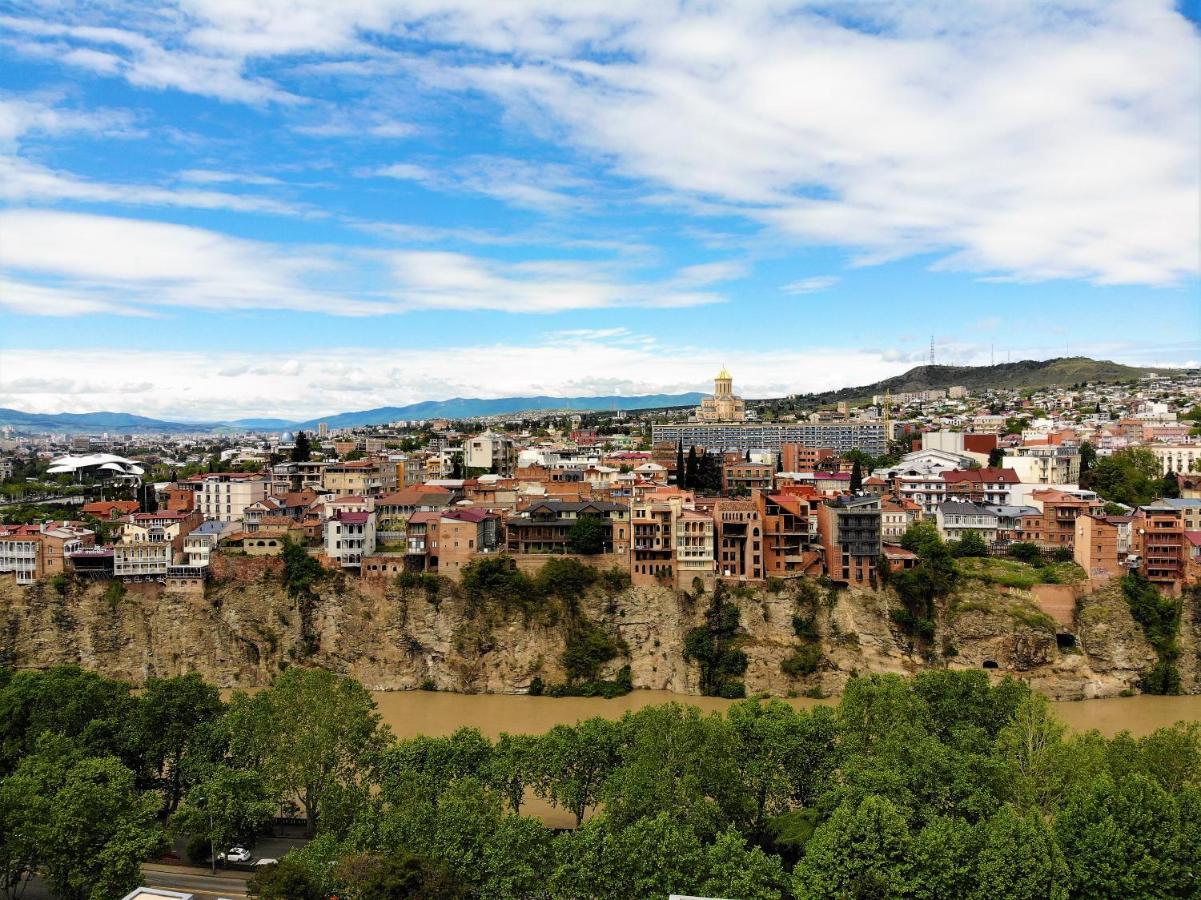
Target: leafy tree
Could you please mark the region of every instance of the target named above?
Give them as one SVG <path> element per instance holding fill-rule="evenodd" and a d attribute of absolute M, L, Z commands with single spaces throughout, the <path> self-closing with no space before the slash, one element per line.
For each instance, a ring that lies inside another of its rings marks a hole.
<path fill-rule="evenodd" d="M 370 693 L 357 682 L 323 670 L 290 667 L 269 688 L 251 696 L 235 695 L 230 711 L 233 758 L 257 761 L 257 766 L 277 795 L 298 798 L 306 813 L 308 834 L 316 833 L 326 800 L 338 791 L 361 783 L 368 760 L 380 747 L 386 735 Z"/>
<path fill-rule="evenodd" d="M 207 839 L 211 852 L 217 852 L 236 843 L 252 838 L 262 826 L 269 822 L 276 808 L 276 802 L 260 773 L 252 769 L 237 769 L 224 765 L 216 765 L 190 789 L 186 802 L 172 815 L 171 824 L 176 832 L 195 836 L 202 835 Z"/>
<path fill-rule="evenodd" d="M 1095 465 L 1081 479 L 1081 486 L 1094 490 L 1104 499 L 1134 506 L 1149 503 L 1162 490 L 1161 466 L 1154 454 L 1147 448 L 1140 447 L 1117 451 L 1109 456 L 1098 459 Z"/>
<path fill-rule="evenodd" d="M 136 700 L 124 739 L 130 745 L 140 748 L 145 778 L 150 784 L 157 785 L 163 794 L 163 814 L 170 814 L 178 806 L 185 787 L 183 763 L 193 744 L 203 733 L 203 726 L 214 721 L 224 709 L 217 688 L 203 681 L 196 672 L 184 676 L 148 679 L 143 692 Z"/>
<path fill-rule="evenodd" d="M 951 546 L 953 555 L 957 557 L 984 557 L 988 555 L 988 546 L 981 534 L 973 529 L 964 532 L 961 538 Z"/>
<path fill-rule="evenodd" d="M 1050 808 L 1060 795 L 1064 787 L 1065 774 L 1062 764 L 1061 750 L 1065 727 L 1054 715 L 1045 695 L 1030 693 L 1021 699 L 1014 712 L 1011 722 L 998 732 L 996 749 L 1010 771 L 1010 796 L 1021 809 L 1045 810 Z"/>
<path fill-rule="evenodd" d="M 990 450 L 987 462 L 988 468 L 999 468 L 1003 466 L 1005 457 L 1004 448 L 1000 447 L 995 447 Z"/>
<path fill-rule="evenodd" d="M 467 897 L 466 889 L 443 864 L 402 850 L 394 853 L 380 854 L 362 854 L 350 857 L 340 864 L 338 875 L 359 900 L 453 900 Z"/>
<path fill-rule="evenodd" d="M 155 796 L 137 790 L 134 773 L 113 756 L 87 756 L 70 738 L 48 735 L 39 741 L 33 753 L 23 758 L 6 784 L 29 803 L 26 826 L 37 851 L 37 866 L 54 894 L 64 900 L 107 900 L 128 893 L 140 881 L 140 863 L 163 847 L 163 834 L 154 817 L 158 806 Z"/>
<path fill-rule="evenodd" d="M 596 555 L 604 552 L 611 539 L 611 526 L 603 518 L 596 516 L 586 515 L 578 518 L 568 531 L 567 539 L 570 552 L 585 555 Z"/>
<path fill-rule="evenodd" d="M 1095 446 L 1090 441 L 1086 440 L 1081 442 L 1079 447 L 1080 463 L 1080 472 L 1082 477 L 1092 469 L 1096 463 L 1097 455 Z"/>
<path fill-rule="evenodd" d="M 724 584 L 720 581 L 714 589 L 706 615 L 705 624 L 689 631 L 685 636 L 683 657 L 687 661 L 696 661 L 700 669 L 700 688 L 704 695 L 737 698 L 745 695 L 744 683 L 736 678 L 745 672 L 748 664 L 747 655 L 737 646 L 740 614 L 737 606 L 727 601 L 728 594 Z"/>
<path fill-rule="evenodd" d="M 1144 692 L 1158 694 L 1180 694 L 1180 675 L 1176 665 L 1179 654 L 1178 638 L 1181 610 L 1179 601 L 1161 594 L 1154 584 L 1136 570 L 1122 576 L 1120 584 L 1133 618 L 1141 627 L 1147 639 L 1158 655 L 1158 664 L 1141 679 Z"/>
<path fill-rule="evenodd" d="M 602 666 L 616 657 L 625 650 L 624 642 L 615 637 L 599 626 L 581 617 L 574 624 L 569 632 L 567 642 L 562 657 L 562 663 L 569 682 L 586 681 L 594 681 L 599 677 Z"/>
<path fill-rule="evenodd" d="M 827 822 L 818 828 L 806 846 L 805 855 L 796 869 L 796 893 L 800 896 L 876 899 L 906 896 L 912 888 L 913 868 L 910 831 L 904 816 L 888 799 L 869 795 L 859 804 L 844 803 L 835 810 Z"/>
<path fill-rule="evenodd" d="M 1174 470 L 1169 470 L 1163 477 L 1160 491 L 1162 498 L 1175 499 L 1181 496 L 1179 480 L 1177 475 Z"/>
<path fill-rule="evenodd" d="M 853 463 L 850 480 L 850 492 L 856 493 L 862 490 L 863 484 L 863 469 L 860 461 L 857 458 Z"/>
<path fill-rule="evenodd" d="M 307 432 L 302 430 L 296 434 L 294 445 L 290 452 L 290 458 L 292 462 L 310 462 L 312 451 L 311 441 Z"/>
<path fill-rule="evenodd" d="M 72 738 L 80 751 L 97 755 L 124 755 L 123 726 L 135 702 L 128 685 L 73 666 L 60 666 L 41 671 L 23 670 L 15 673 L 0 690 L 0 776 L 14 769 L 22 756 L 30 752 L 43 734 L 47 733 Z"/>
<path fill-rule="evenodd" d="M 1011 898 L 1017 900 L 1063 900 L 1067 898 L 1067 869 L 1062 853 L 1045 821 L 1037 816 L 1022 816 L 1013 807 L 1005 806 L 982 828 L 982 846 L 977 862 L 977 888 L 974 896 L 981 898 Z"/>
<path fill-rule="evenodd" d="M 277 865 L 257 868 L 254 874 L 247 882 L 247 889 L 249 896 L 263 900 L 326 900 L 327 895 L 322 889 L 310 869 L 293 853 L 284 856 Z"/>
<path fill-rule="evenodd" d="M 502 733 L 493 748 L 487 769 L 487 782 L 504 797 L 512 813 L 519 813 L 526 789 L 532 785 L 537 778 L 538 766 L 538 757 L 541 747 L 540 736 Z"/>
<path fill-rule="evenodd" d="M 606 780 L 617 763 L 617 730 L 613 722 L 595 716 L 573 726 L 557 725 L 541 738 L 540 761 L 535 788 L 537 794 L 572 813 L 578 826 L 582 822 L 587 809 L 596 805 Z"/>

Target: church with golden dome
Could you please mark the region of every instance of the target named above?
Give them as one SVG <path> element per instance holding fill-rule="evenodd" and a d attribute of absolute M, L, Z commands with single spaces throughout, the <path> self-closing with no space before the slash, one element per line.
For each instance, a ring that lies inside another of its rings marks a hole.
<path fill-rule="evenodd" d="M 746 420 L 745 404 L 742 398 L 734 395 L 731 375 L 724 366 L 714 380 L 714 396 L 702 399 L 701 406 L 697 409 L 695 419 L 700 422 L 741 422 Z"/>

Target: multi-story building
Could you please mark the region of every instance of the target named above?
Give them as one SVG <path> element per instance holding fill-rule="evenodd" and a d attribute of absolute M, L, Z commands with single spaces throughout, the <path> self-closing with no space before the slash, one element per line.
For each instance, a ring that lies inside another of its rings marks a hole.
<path fill-rule="evenodd" d="M 195 499 L 195 508 L 206 521 L 211 519 L 226 522 L 238 521 L 242 519 L 245 508 L 267 496 L 270 480 L 267 476 L 255 473 L 226 472 L 204 474 L 192 477 L 199 486 Z"/>
<path fill-rule="evenodd" d="M 1020 484 L 1017 473 L 1011 468 L 981 468 L 964 470 L 949 470 L 942 473 L 946 498 L 989 505 L 1011 505 L 1015 500 L 1015 487 Z"/>
<path fill-rule="evenodd" d="M 344 568 L 356 568 L 361 565 L 363 557 L 374 553 L 376 548 L 376 537 L 375 516 L 373 512 L 340 510 L 325 523 L 325 554 L 330 560 Z"/>
<path fill-rule="evenodd" d="M 1194 444 L 1151 444 L 1145 447 L 1155 455 L 1160 464 L 1162 472 L 1166 475 L 1170 471 L 1180 474 L 1193 471 L 1195 465 L 1201 466 L 1201 443 Z"/>
<path fill-rule="evenodd" d="M 772 494 L 757 493 L 751 500 L 756 503 L 764 534 L 764 575 L 779 577 L 809 573 L 821 566 L 822 554 L 820 546 L 815 507 L 820 504 L 813 489 L 798 489 Z"/>
<path fill-rule="evenodd" d="M 1178 596 L 1184 583 L 1188 558 L 1183 510 L 1159 502 L 1136 508 L 1131 524 L 1131 550 L 1139 571 L 1166 593 Z"/>
<path fill-rule="evenodd" d="M 322 473 L 322 492 L 340 496 L 376 496 L 396 491 L 397 487 L 395 466 L 376 458 L 333 463 L 326 465 Z"/>
<path fill-rule="evenodd" d="M 1034 490 L 1030 495 L 1030 504 L 1040 512 L 1023 515 L 1017 536 L 1020 541 L 1034 543 L 1045 549 L 1072 549 L 1076 535 L 1075 520 L 1081 515 L 1102 516 L 1105 506 L 1095 493 L 1088 491 L 1071 492 L 1053 489 Z"/>
<path fill-rule="evenodd" d="M 848 421 L 844 422 L 754 423 L 713 423 L 657 424 L 652 426 L 653 442 L 668 442 L 674 447 L 680 443 L 686 448 L 693 446 L 714 451 L 779 450 L 784 443 L 797 443 L 809 447 L 829 447 L 838 455 L 856 449 L 875 455 L 882 455 L 887 449 L 886 423 L 879 421 Z"/>
<path fill-rule="evenodd" d="M 1104 517 L 1084 514 L 1076 517 L 1073 553 L 1074 561 L 1081 566 L 1093 581 L 1104 581 L 1124 573 L 1119 561 L 1119 526 Z"/>
<path fill-rule="evenodd" d="M 523 511 L 510 517 L 506 523 L 507 547 L 509 552 L 522 554 L 533 553 L 561 554 L 570 553 L 570 532 L 579 520 L 586 517 L 595 517 L 607 527 L 608 533 L 605 537 L 603 553 L 626 552 L 628 538 L 626 525 L 629 521 L 629 507 L 623 504 L 603 501 L 540 500 L 532 503 Z"/>
<path fill-rule="evenodd" d="M 880 499 L 871 495 L 846 495 L 827 502 L 818 508 L 818 529 L 828 577 L 837 582 L 860 585 L 875 584 L 877 562 L 882 552 Z"/>
<path fill-rule="evenodd" d="M 140 507 L 139 502 L 132 500 L 102 500 L 84 504 L 80 509 L 80 513 L 84 516 L 91 516 L 101 520 L 115 521 L 122 517 L 139 511 Z"/>
<path fill-rule="evenodd" d="M 457 509 L 442 512 L 433 526 L 435 530 L 429 542 L 429 560 L 427 568 L 451 579 L 458 581 L 464 567 L 472 561 L 477 554 L 495 552 L 500 548 L 500 518 L 497 514 L 478 509 Z"/>
<path fill-rule="evenodd" d="M 699 578 L 708 586 L 712 586 L 714 575 L 714 522 L 711 516 L 691 508 L 691 502 L 682 495 L 663 499 L 649 499 L 635 502 L 632 507 L 632 525 L 631 576 L 635 584 L 662 584 L 689 589 L 694 578 Z"/>
<path fill-rule="evenodd" d="M 727 496 L 743 495 L 748 496 L 754 491 L 771 491 L 775 472 L 774 466 L 764 463 L 747 462 L 739 458 L 738 460 L 724 463 L 722 467 L 722 492 Z"/>
<path fill-rule="evenodd" d="M 883 541 L 895 543 L 901 539 L 912 523 L 919 521 L 922 517 L 922 509 L 915 502 L 896 496 L 882 496 L 881 501 L 881 536 Z"/>
<path fill-rule="evenodd" d="M 969 532 L 976 532 L 989 546 L 997 541 L 998 529 L 998 516 L 990 507 L 969 501 L 949 500 L 939 506 L 936 513 L 936 523 L 939 533 L 945 540 L 954 541 L 960 540 Z"/>
<path fill-rule="evenodd" d="M 827 448 L 814 448 L 791 442 L 785 442 L 779 447 L 781 471 L 791 472 L 812 471 L 825 461 L 833 459 L 835 455 L 833 449 Z"/>
<path fill-rule="evenodd" d="M 1006 452 L 1005 462 L 1008 468 L 1016 472 L 1022 483 L 1056 485 L 1077 484 L 1080 473 L 1080 454 L 1077 448 L 1068 446 L 1047 444 L 1015 447 Z"/>
<path fill-rule="evenodd" d="M 764 558 L 762 525 L 757 504 L 751 500 L 732 500 L 724 499 L 718 501 L 713 507 L 713 517 L 715 525 L 715 549 L 718 574 L 722 577 L 755 580 L 764 578 Z"/>
<path fill-rule="evenodd" d="M 0 525 L 0 573 L 13 573 L 18 584 L 30 584 L 41 579 L 66 572 L 69 555 L 93 546 L 96 534 L 91 530 L 69 522 L 44 522 L 39 524 L 19 525 Z"/>
<path fill-rule="evenodd" d="M 468 468 L 506 476 L 512 475 L 516 467 L 517 453 L 514 440 L 506 435 L 490 431 L 486 431 L 468 439 L 463 446 L 464 465 Z"/>

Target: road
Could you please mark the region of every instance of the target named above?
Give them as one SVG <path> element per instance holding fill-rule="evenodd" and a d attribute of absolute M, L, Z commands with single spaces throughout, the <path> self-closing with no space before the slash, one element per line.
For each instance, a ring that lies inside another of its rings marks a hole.
<path fill-rule="evenodd" d="M 230 900 L 241 900 L 248 897 L 245 876 L 238 873 L 220 872 L 214 876 L 203 870 L 190 867 L 173 866 L 156 864 L 145 864 L 143 868 L 144 885 L 148 887 L 160 887 L 194 894 L 195 900 L 219 900 L 223 898 Z"/>

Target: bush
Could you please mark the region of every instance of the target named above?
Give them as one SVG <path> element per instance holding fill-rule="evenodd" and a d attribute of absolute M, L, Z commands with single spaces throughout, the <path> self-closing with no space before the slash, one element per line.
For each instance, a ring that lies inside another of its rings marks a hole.
<path fill-rule="evenodd" d="M 185 845 L 184 854 L 187 860 L 194 864 L 199 865 L 208 863 L 211 853 L 211 844 L 209 838 L 203 834 L 192 834 Z"/>
<path fill-rule="evenodd" d="M 982 536 L 977 531 L 967 531 L 962 535 L 961 539 L 952 545 L 952 553 L 957 557 L 983 557 L 988 555 L 988 547 Z"/>
<path fill-rule="evenodd" d="M 531 681 L 527 693 L 531 696 L 541 696 L 544 692 L 545 687 L 543 679 L 539 676 L 535 676 Z"/>
<path fill-rule="evenodd" d="M 1026 542 L 1012 542 L 1008 548 L 1008 554 L 1013 558 L 1029 564 L 1034 564 L 1042 559 L 1042 553 L 1038 546 L 1032 543 Z"/>
<path fill-rule="evenodd" d="M 599 573 L 598 577 L 600 586 L 611 595 L 620 593 L 631 586 L 632 580 L 629 572 L 619 568 L 613 567 Z"/>
<path fill-rule="evenodd" d="M 581 618 L 568 634 L 566 646 L 561 658 L 569 683 L 579 681 L 596 680 L 603 665 L 626 650 L 625 642 L 585 619 Z"/>
<path fill-rule="evenodd" d="M 517 568 L 513 560 L 507 556 L 481 556 L 463 567 L 460 585 L 474 607 L 485 601 L 497 602 L 504 608 L 518 607 L 528 613 L 534 609 L 540 599 L 540 594 L 534 582 Z"/>
<path fill-rule="evenodd" d="M 64 573 L 59 573 L 50 578 L 50 585 L 55 592 L 60 596 L 66 596 L 69 585 L 69 577 Z"/>
<path fill-rule="evenodd" d="M 1155 667 L 1143 677 L 1141 687 L 1148 694 L 1178 694 L 1180 690 L 1180 675 L 1176 665 L 1179 654 L 1177 639 L 1180 621 L 1180 605 L 1173 599 L 1162 595 L 1152 582 L 1138 572 L 1130 572 L 1121 578 L 1121 587 L 1133 618 L 1140 626 L 1159 658 Z"/>
<path fill-rule="evenodd" d="M 556 596 L 563 601 L 572 609 L 576 608 L 579 598 L 597 581 L 598 575 L 596 569 L 571 558 L 557 557 L 548 560 L 541 568 L 534 583 L 537 590 L 546 596 Z"/>
<path fill-rule="evenodd" d="M 782 661 L 780 667 L 782 672 L 792 678 L 800 677 L 812 674 L 818 669 L 822 659 L 822 655 L 819 646 L 812 644 L 805 644 L 798 648 L 789 656 Z"/>
<path fill-rule="evenodd" d="M 815 641 L 819 637 L 816 626 L 815 616 L 812 614 L 805 616 L 796 613 L 792 618 L 792 625 L 795 635 L 803 640 L 810 641 Z"/>
<path fill-rule="evenodd" d="M 118 580 L 114 580 L 109 582 L 103 594 L 103 598 L 109 605 L 111 609 L 115 612 L 119 603 L 123 600 L 126 594 L 126 589 L 124 583 Z"/>

